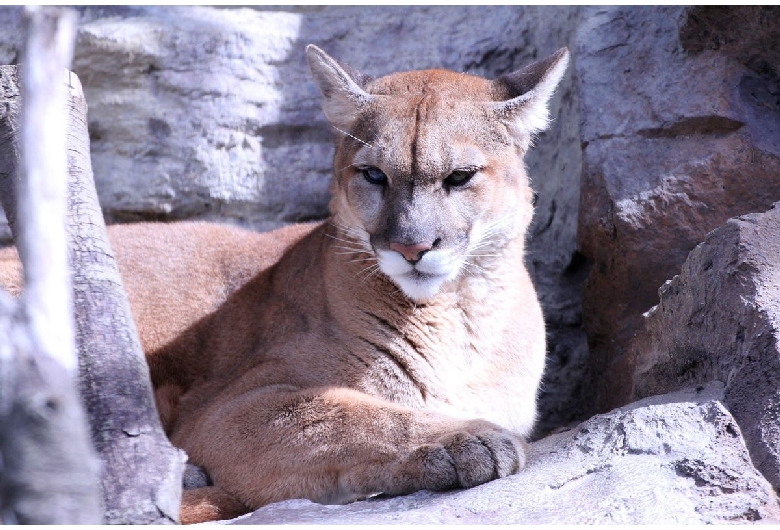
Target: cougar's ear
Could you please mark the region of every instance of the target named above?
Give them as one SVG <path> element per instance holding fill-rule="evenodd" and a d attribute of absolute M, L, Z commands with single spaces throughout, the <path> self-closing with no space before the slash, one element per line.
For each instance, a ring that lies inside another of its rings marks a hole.
<path fill-rule="evenodd" d="M 348 129 L 360 112 L 374 98 L 361 87 L 369 78 L 350 68 L 341 65 L 319 48 L 311 44 L 306 47 L 306 53 L 310 69 L 315 81 L 324 97 L 323 108 L 324 113 L 329 122 L 339 129 Z"/>
<path fill-rule="evenodd" d="M 509 99 L 493 104 L 498 116 L 508 125 L 512 133 L 521 141 L 530 142 L 532 135 L 545 129 L 549 123 L 548 103 L 556 87 L 565 73 L 569 60 L 568 48 L 562 48 L 553 54 L 521 70 L 496 78 L 493 82 L 495 93 Z"/>

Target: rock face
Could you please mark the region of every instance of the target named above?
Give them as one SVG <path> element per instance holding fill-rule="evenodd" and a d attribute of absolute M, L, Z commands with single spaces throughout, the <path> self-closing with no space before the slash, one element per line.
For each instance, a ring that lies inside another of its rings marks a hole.
<path fill-rule="evenodd" d="M 583 168 L 579 224 L 580 251 L 594 262 L 583 293 L 585 322 L 591 347 L 593 373 L 606 374 L 596 387 L 599 410 L 625 404 L 630 398 L 630 367 L 622 355 L 646 311 L 657 302 L 657 288 L 676 273 L 690 251 L 710 232 L 736 215 L 767 210 L 780 196 L 780 77 L 780 11 L 776 8 L 669 7 L 597 7 L 585 11 L 579 31 L 577 80 L 581 101 Z"/>
<path fill-rule="evenodd" d="M 650 398 L 616 411 L 590 419 L 571 431 L 550 436 L 531 445 L 528 467 L 519 474 L 471 489 L 444 493 L 419 492 L 405 497 L 369 500 L 342 506 L 325 506 L 299 500 L 268 505 L 249 515 L 232 520 L 232 524 L 564 524 L 718 524 L 740 522 L 778 522 L 778 501 L 770 485 L 752 466 L 737 424 L 721 403 L 722 385 L 714 384 L 705 388 Z"/>
<path fill-rule="evenodd" d="M 565 46 L 574 46 L 578 8 L 466 7 L 340 7 L 225 9 L 202 7 L 115 7 L 83 7 L 73 67 L 82 81 L 88 103 L 93 171 L 107 222 L 196 218 L 236 223 L 262 230 L 297 221 L 326 217 L 335 131 L 327 124 L 320 109 L 321 97 L 306 66 L 304 46 L 313 42 L 338 59 L 372 76 L 403 70 L 440 67 L 491 77 L 520 68 Z M 581 323 L 580 287 L 584 277 L 576 259 L 576 221 L 579 198 L 580 151 L 578 105 L 571 74 L 567 76 L 551 104 L 554 120 L 526 161 L 538 196 L 538 210 L 529 240 L 529 261 L 549 323 L 550 369 L 541 400 L 540 431 L 584 416 L 588 411 L 582 372 L 587 369 L 588 350 Z M 0 8 L 0 63 L 18 61 L 21 40 L 18 8 Z"/>
<path fill-rule="evenodd" d="M 726 382 L 724 402 L 739 423 L 755 465 L 776 488 L 780 486 L 780 202 L 771 211 L 732 219 L 722 227 L 712 232 L 690 255 L 684 264 L 681 273 L 660 289 L 660 303 L 647 314 L 642 330 L 633 341 L 628 356 L 634 366 L 634 396 L 639 397 L 672 391 L 687 386 L 717 380 Z"/>

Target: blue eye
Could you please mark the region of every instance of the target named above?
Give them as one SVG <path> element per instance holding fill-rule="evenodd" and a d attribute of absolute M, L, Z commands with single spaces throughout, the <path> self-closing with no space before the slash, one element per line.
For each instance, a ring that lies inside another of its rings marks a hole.
<path fill-rule="evenodd" d="M 383 172 L 377 168 L 373 167 L 367 167 L 362 170 L 363 177 L 369 182 L 376 185 L 386 185 L 388 182 L 387 176 Z"/>

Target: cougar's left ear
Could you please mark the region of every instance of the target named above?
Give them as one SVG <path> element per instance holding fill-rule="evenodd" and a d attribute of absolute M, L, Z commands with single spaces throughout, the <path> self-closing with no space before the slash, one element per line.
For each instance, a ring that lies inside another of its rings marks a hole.
<path fill-rule="evenodd" d="M 553 54 L 521 70 L 501 76 L 492 81 L 495 93 L 508 99 L 492 104 L 499 118 L 506 123 L 512 133 L 523 143 L 530 143 L 532 135 L 545 129 L 549 121 L 548 102 L 566 70 L 569 60 L 569 50 L 564 47 Z"/>
<path fill-rule="evenodd" d="M 342 129 L 346 129 L 350 127 L 360 112 L 374 97 L 366 92 L 361 86 L 368 78 L 355 70 L 341 65 L 319 48 L 311 44 L 306 47 L 306 54 L 313 77 L 325 99 L 323 103 L 323 110 L 327 120 L 336 127 Z"/>

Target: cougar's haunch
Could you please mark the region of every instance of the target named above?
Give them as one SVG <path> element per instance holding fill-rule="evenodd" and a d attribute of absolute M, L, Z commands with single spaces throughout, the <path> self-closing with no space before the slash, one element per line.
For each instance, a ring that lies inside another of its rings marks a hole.
<path fill-rule="evenodd" d="M 392 495 L 472 486 L 515 473 L 525 465 L 525 441 L 534 423 L 537 392 L 545 361 L 545 330 L 541 309 L 524 263 L 524 240 L 532 215 L 532 194 L 522 159 L 534 136 L 548 124 L 547 103 L 567 66 L 566 48 L 522 70 L 493 80 L 441 70 L 412 71 L 371 79 L 341 65 L 313 45 L 306 50 L 312 73 L 323 95 L 325 115 L 337 131 L 330 219 L 322 224 L 298 225 L 263 234 L 206 223 L 142 224 L 110 227 L 109 232 L 150 368 L 161 418 L 172 441 L 208 472 L 215 485 L 185 494 L 181 520 L 195 522 L 230 516 L 280 500 L 302 497 L 324 503 L 343 503 L 381 492 Z M 14 250 L 0 251 L 0 282 L 18 294 L 22 284 Z"/>

